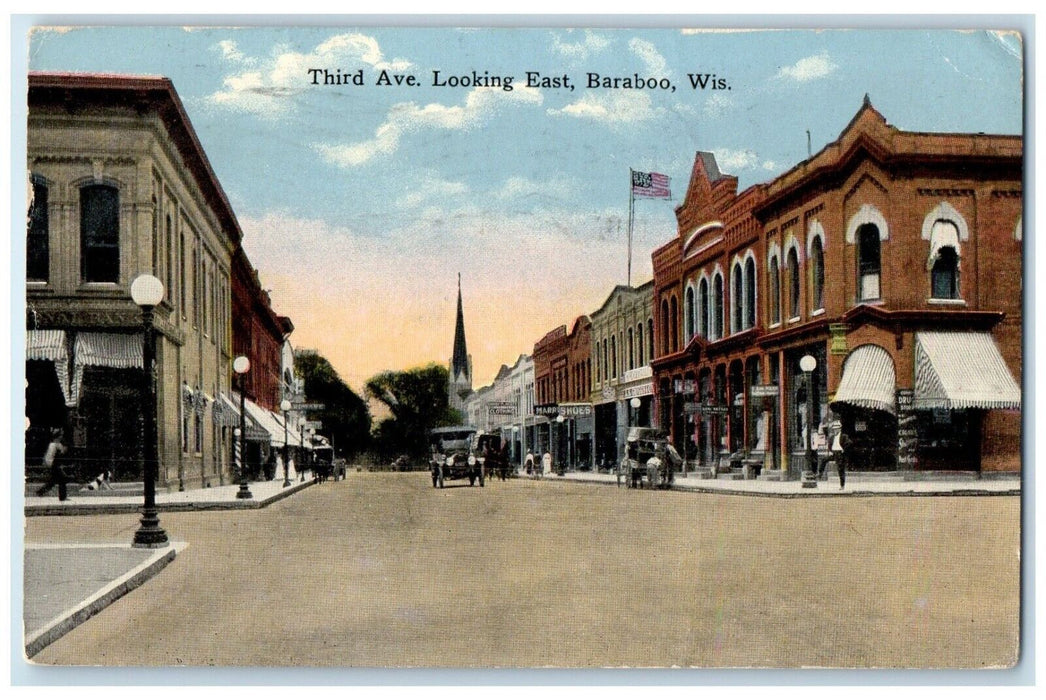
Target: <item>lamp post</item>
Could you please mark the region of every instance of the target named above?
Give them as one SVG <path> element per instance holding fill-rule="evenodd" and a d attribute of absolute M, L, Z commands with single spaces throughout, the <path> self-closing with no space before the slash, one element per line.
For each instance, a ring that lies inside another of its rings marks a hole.
<path fill-rule="evenodd" d="M 138 277 L 132 282 L 130 291 L 133 301 L 142 309 L 143 329 L 143 357 L 142 390 L 145 405 L 142 412 L 144 433 L 143 460 L 144 497 L 140 525 L 133 538 L 132 546 L 140 548 L 163 548 L 169 544 L 167 534 L 160 526 L 155 500 L 155 483 L 158 473 L 158 457 L 156 427 L 156 376 L 155 357 L 156 351 L 153 321 L 153 310 L 163 299 L 164 289 L 160 279 L 147 274 Z"/>
<path fill-rule="evenodd" d="M 288 425 L 287 427 L 288 413 L 291 408 L 291 402 L 287 399 L 282 399 L 280 406 L 283 413 L 284 433 L 283 460 L 285 477 L 283 485 L 284 489 L 292 484 L 289 478 L 289 460 L 288 437 Z"/>
<path fill-rule="evenodd" d="M 240 476 L 241 480 L 239 489 L 236 495 L 237 499 L 252 499 L 253 495 L 249 488 L 247 475 L 245 443 L 246 431 L 245 400 L 245 374 L 250 370 L 250 362 L 247 357 L 242 355 L 235 358 L 233 365 L 233 370 L 239 377 L 240 403 L 240 434 L 239 438 L 240 454 Z"/>
<path fill-rule="evenodd" d="M 564 471 L 564 466 L 559 458 L 560 454 L 559 443 L 562 439 L 562 435 L 563 425 L 566 419 L 563 414 L 559 414 L 554 421 L 558 424 L 557 433 L 557 438 L 555 444 L 555 451 L 556 459 L 555 461 L 557 474 L 562 475 Z"/>
<path fill-rule="evenodd" d="M 800 368 L 803 372 L 806 391 L 807 417 L 806 424 L 806 468 L 802 475 L 802 488 L 817 488 L 817 472 L 812 443 L 813 419 L 813 401 L 812 372 L 817 368 L 817 361 L 812 355 L 806 354 L 800 360 Z"/>

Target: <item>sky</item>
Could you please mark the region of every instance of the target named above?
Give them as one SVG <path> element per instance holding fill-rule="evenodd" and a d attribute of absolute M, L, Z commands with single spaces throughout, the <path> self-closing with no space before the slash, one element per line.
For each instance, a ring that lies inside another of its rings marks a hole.
<path fill-rule="evenodd" d="M 658 172 L 671 177 L 671 200 L 636 199 L 631 282 L 638 285 L 652 278 L 651 252 L 678 235 L 674 209 L 682 203 L 696 150 L 712 151 L 722 172 L 738 176 L 740 189 L 772 179 L 808 156 L 808 144 L 814 153 L 838 137 L 867 96 L 893 126 L 914 131 L 1022 134 L 1023 66 L 1020 36 L 996 32 L 906 29 L 719 31 L 680 28 L 608 29 L 341 27 L 255 27 L 233 28 L 115 26 L 35 29 L 27 39 L 29 70 L 161 75 L 170 77 L 245 233 L 243 244 L 279 314 L 292 317 L 294 347 L 318 349 L 357 391 L 378 371 L 448 362 L 452 353 L 458 273 L 461 279 L 468 349 L 474 360 L 474 387 L 491 382 L 502 364 L 511 364 L 549 330 L 598 309 L 616 284 L 626 284 L 630 169 Z M 653 78 L 668 89 L 589 86 L 589 73 L 605 78 Z M 690 76 L 714 75 L 717 81 L 694 89 Z M 345 77 L 341 84 L 323 85 L 323 70 Z"/>

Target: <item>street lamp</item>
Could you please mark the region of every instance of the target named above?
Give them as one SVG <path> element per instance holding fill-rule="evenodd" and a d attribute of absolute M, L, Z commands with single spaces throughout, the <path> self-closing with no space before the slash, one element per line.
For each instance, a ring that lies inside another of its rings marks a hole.
<path fill-rule="evenodd" d="M 164 289 L 160 280 L 153 276 L 146 274 L 137 277 L 131 285 L 130 291 L 133 302 L 142 309 L 143 329 L 143 358 L 142 391 L 145 405 L 142 412 L 144 433 L 143 460 L 144 497 L 140 527 L 134 534 L 132 546 L 140 548 L 164 548 L 169 542 L 166 532 L 160 527 L 155 498 L 155 484 L 158 474 L 158 457 L 156 427 L 156 374 L 155 359 L 156 351 L 153 321 L 153 310 L 163 299 Z"/>
<path fill-rule="evenodd" d="M 558 425 L 557 438 L 555 442 L 556 466 L 556 471 L 560 476 L 564 471 L 564 466 L 559 458 L 560 454 L 559 443 L 562 439 L 562 435 L 563 425 L 566 420 L 564 414 L 558 414 L 555 420 Z"/>
<path fill-rule="evenodd" d="M 291 402 L 287 399 L 282 399 L 280 406 L 283 413 L 284 433 L 283 460 L 285 477 L 283 487 L 288 487 L 292 484 L 289 478 L 289 469 L 288 430 L 287 422 L 288 418 L 288 413 L 291 408 Z"/>
<path fill-rule="evenodd" d="M 242 355 L 235 358 L 233 362 L 233 370 L 239 377 L 240 403 L 240 434 L 239 438 L 240 468 L 240 474 L 241 480 L 239 489 L 236 495 L 237 499 L 249 499 L 254 498 L 249 488 L 247 475 L 245 443 L 246 429 L 245 402 L 245 374 L 250 370 L 250 362 L 247 357 Z"/>
<path fill-rule="evenodd" d="M 802 475 L 802 488 L 817 488 L 817 472 L 812 443 L 813 421 L 813 406 L 812 373 L 817 367 L 817 361 L 812 355 L 806 354 L 800 360 L 800 368 L 803 372 L 806 389 L 807 419 L 806 432 L 806 468 Z"/>

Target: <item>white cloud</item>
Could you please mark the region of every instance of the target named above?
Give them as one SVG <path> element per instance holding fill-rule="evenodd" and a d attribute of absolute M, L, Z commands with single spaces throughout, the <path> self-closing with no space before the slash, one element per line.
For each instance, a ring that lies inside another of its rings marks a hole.
<path fill-rule="evenodd" d="M 579 100 L 560 109 L 548 109 L 547 113 L 552 116 L 565 116 L 591 120 L 617 126 L 642 122 L 663 114 L 665 110 L 661 108 L 653 108 L 650 96 L 641 92 L 628 92 L 619 90 L 602 95 L 589 93 Z"/>
<path fill-rule="evenodd" d="M 470 189 L 463 182 L 446 180 L 432 174 L 423 176 L 419 181 L 411 184 L 410 191 L 396 200 L 396 206 L 400 208 L 413 208 L 431 200 L 438 200 L 442 202 L 451 197 L 467 193 Z"/>
<path fill-rule="evenodd" d="M 629 49 L 642 60 L 649 75 L 659 77 L 670 77 L 671 73 L 667 67 L 667 63 L 665 59 L 651 42 L 638 38 L 634 38 L 629 41 Z"/>
<path fill-rule="evenodd" d="M 750 149 L 737 150 L 727 149 L 713 149 L 717 163 L 722 171 L 728 173 L 735 173 L 742 170 L 759 169 L 770 171 L 776 169 L 776 162 L 769 160 L 761 160 L 758 154 Z"/>
<path fill-rule="evenodd" d="M 610 41 L 607 37 L 595 33 L 590 30 L 584 30 L 584 40 L 577 42 L 564 42 L 559 35 L 552 35 L 552 48 L 554 52 L 574 60 L 585 60 L 594 54 L 602 52 L 609 46 Z"/>
<path fill-rule="evenodd" d="M 794 65 L 782 67 L 775 77 L 781 79 L 790 79 L 799 82 L 805 82 L 825 77 L 835 71 L 838 67 L 831 59 L 826 51 L 822 53 L 800 59 Z"/>
<path fill-rule="evenodd" d="M 353 33 L 334 36 L 318 45 L 311 52 L 303 53 L 279 46 L 270 57 L 262 59 L 245 55 L 233 40 L 221 40 L 215 47 L 229 62 L 250 66 L 250 70 L 232 74 L 224 79 L 222 89 L 212 94 L 208 99 L 215 104 L 272 118 L 280 117 L 291 105 L 284 97 L 299 93 L 309 77 L 307 70 L 335 66 L 348 70 L 365 64 L 374 69 L 404 70 L 413 64 L 405 59 L 386 61 L 376 40 L 363 34 Z"/>
<path fill-rule="evenodd" d="M 414 102 L 397 103 L 390 108 L 385 121 L 377 127 L 373 138 L 365 141 L 347 144 L 336 144 L 322 143 L 314 145 L 315 150 L 330 162 L 341 167 L 354 167 L 365 163 L 379 156 L 388 155 L 397 151 L 403 134 L 426 129 L 468 130 L 482 123 L 506 103 L 513 102 L 541 104 L 543 97 L 538 89 L 518 87 L 509 92 L 498 88 L 479 87 L 472 90 L 467 94 L 464 104 L 449 106 L 438 103 L 431 103 L 421 106 Z"/>

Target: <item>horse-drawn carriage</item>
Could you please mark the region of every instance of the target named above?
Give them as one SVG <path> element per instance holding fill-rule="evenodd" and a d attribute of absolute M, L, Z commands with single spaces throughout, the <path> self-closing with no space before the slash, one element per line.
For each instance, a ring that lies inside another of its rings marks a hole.
<path fill-rule="evenodd" d="M 626 442 L 626 453 L 619 466 L 617 475 L 619 487 L 623 480 L 628 488 L 641 488 L 645 484 L 649 488 L 670 488 L 674 480 L 674 473 L 682 464 L 682 459 L 663 433 L 653 428 L 631 427 Z"/>

